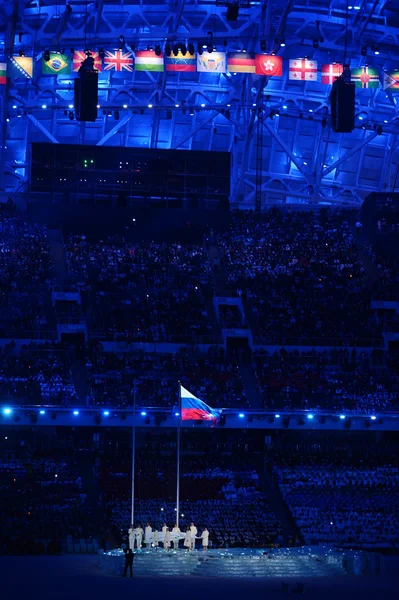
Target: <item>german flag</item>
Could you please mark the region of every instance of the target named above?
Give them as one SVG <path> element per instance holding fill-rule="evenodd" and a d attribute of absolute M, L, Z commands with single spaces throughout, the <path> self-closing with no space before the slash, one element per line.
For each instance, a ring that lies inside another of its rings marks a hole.
<path fill-rule="evenodd" d="M 228 72 L 239 73 L 256 73 L 256 57 L 255 53 L 241 52 L 235 52 L 233 53 L 228 53 Z"/>

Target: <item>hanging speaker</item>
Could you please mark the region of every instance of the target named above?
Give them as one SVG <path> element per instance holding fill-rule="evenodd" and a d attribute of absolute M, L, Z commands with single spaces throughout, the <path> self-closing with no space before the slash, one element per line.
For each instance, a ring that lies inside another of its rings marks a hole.
<path fill-rule="evenodd" d="M 74 82 L 74 95 L 75 113 L 77 121 L 95 121 L 97 117 L 98 93 L 98 71 L 94 67 L 94 59 L 90 56 L 85 60 L 84 60 L 79 70 L 78 75 Z"/>
<path fill-rule="evenodd" d="M 349 81 L 345 81 L 343 77 L 340 77 L 333 83 L 330 97 L 332 124 L 333 132 L 346 133 L 352 132 L 355 127 L 355 84 Z"/>

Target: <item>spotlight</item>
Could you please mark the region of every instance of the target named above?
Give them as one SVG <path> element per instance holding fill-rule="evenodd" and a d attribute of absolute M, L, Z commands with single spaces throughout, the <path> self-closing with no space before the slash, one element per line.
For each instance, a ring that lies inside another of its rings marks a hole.
<path fill-rule="evenodd" d="M 165 53 L 167 57 L 170 57 L 171 51 L 171 47 L 170 43 L 166 43 L 165 48 Z"/>
<path fill-rule="evenodd" d="M 42 106 L 42 109 L 46 109 L 47 107 L 46 103 L 45 105 L 44 103 Z"/>
<path fill-rule="evenodd" d="M 178 417 L 179 416 L 179 412 L 175 412 L 175 416 Z"/>
<path fill-rule="evenodd" d="M 345 419 L 345 415 L 340 415 L 340 419 L 343 420 Z"/>
<path fill-rule="evenodd" d="M 283 38 L 280 42 L 280 46 L 283 47 L 287 46 L 286 45 L 285 41 Z"/>
<path fill-rule="evenodd" d="M 211 43 L 210 42 L 207 46 L 207 51 L 208 53 L 212 53 L 213 51 L 213 44 Z"/>
<path fill-rule="evenodd" d="M 114 112 L 114 116 L 115 120 L 119 120 L 120 116 L 120 114 L 118 110 L 115 110 Z"/>
<path fill-rule="evenodd" d="M 183 42 L 180 47 L 181 53 L 184 57 L 187 53 L 187 48 L 185 44 Z"/>
<path fill-rule="evenodd" d="M 48 62 L 50 59 L 50 52 L 48 49 L 44 51 L 43 56 L 45 62 Z"/>
<path fill-rule="evenodd" d="M 159 44 L 156 44 L 155 47 L 155 55 L 159 57 L 160 55 L 161 57 L 162 52 L 161 48 Z"/>
<path fill-rule="evenodd" d="M 26 56 L 25 55 L 23 50 L 20 50 L 19 52 L 19 56 L 22 57 Z"/>
<path fill-rule="evenodd" d="M 195 51 L 193 43 L 190 42 L 188 45 L 188 50 L 189 54 L 193 56 L 195 53 Z"/>
<path fill-rule="evenodd" d="M 178 56 L 179 52 L 179 46 L 176 44 L 174 44 L 173 47 L 173 52 L 174 56 Z"/>
<path fill-rule="evenodd" d="M 45 410 L 40 410 L 39 413 L 40 415 L 44 415 L 45 414 Z"/>
<path fill-rule="evenodd" d="M 192 116 L 194 116 L 194 110 L 192 107 L 189 111 L 189 115 Z"/>
<path fill-rule="evenodd" d="M 105 52 L 103 47 L 100 47 L 98 53 L 99 58 L 103 59 L 105 56 Z"/>
<path fill-rule="evenodd" d="M 239 418 L 244 418 L 245 417 L 244 413 L 239 413 L 238 417 L 239 415 Z"/>
<path fill-rule="evenodd" d="M 146 411 L 141 411 L 141 416 L 146 416 L 147 415 Z"/>
<path fill-rule="evenodd" d="M 74 119 L 74 113 L 73 111 L 69 111 L 69 114 L 68 115 L 70 120 L 73 121 Z"/>
<path fill-rule="evenodd" d="M 203 47 L 202 43 L 199 42 L 197 45 L 197 51 L 199 55 L 202 55 L 203 53 Z"/>
<path fill-rule="evenodd" d="M 376 420 L 376 416 L 374 415 L 373 414 L 370 418 L 372 419 L 370 420 L 374 420 L 372 421 Z"/>
<path fill-rule="evenodd" d="M 313 48 L 318 49 L 319 47 L 319 41 L 318 39 L 314 39 L 313 42 Z"/>
<path fill-rule="evenodd" d="M 7 407 L 3 409 L 3 414 L 6 416 L 8 416 L 12 414 L 12 409 Z"/>
<path fill-rule="evenodd" d="M 308 414 L 307 417 L 310 421 L 311 420 L 315 417 L 311 414 Z"/>
<path fill-rule="evenodd" d="M 280 418 L 280 414 L 275 414 L 275 418 L 278 419 Z"/>
<path fill-rule="evenodd" d="M 262 52 L 266 51 L 267 46 L 266 44 L 266 40 L 261 40 L 260 44 L 260 48 Z"/>
<path fill-rule="evenodd" d="M 109 414 L 109 411 L 104 411 L 103 414 L 105 416 L 109 416 L 110 412 Z"/>
<path fill-rule="evenodd" d="M 119 43 L 119 49 L 122 50 L 125 44 L 125 37 L 121 34 L 118 39 Z"/>
<path fill-rule="evenodd" d="M 74 416 L 78 416 L 79 415 L 79 411 L 78 410 L 74 410 L 73 413 Z"/>
<path fill-rule="evenodd" d="M 153 108 L 153 105 L 152 104 L 148 104 L 148 108 Z"/>

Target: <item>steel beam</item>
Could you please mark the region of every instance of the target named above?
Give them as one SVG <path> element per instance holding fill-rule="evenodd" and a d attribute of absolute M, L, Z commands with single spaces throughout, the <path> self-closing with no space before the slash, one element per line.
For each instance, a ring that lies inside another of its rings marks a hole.
<path fill-rule="evenodd" d="M 131 120 L 133 115 L 130 113 L 117 122 L 113 128 L 98 141 L 96 145 L 98 146 L 102 146 L 110 139 L 126 124 Z"/>
<path fill-rule="evenodd" d="M 57 144 L 59 143 L 57 139 L 39 122 L 33 115 L 29 114 L 28 116 L 27 114 L 27 119 L 49 139 L 52 143 Z"/>
<path fill-rule="evenodd" d="M 322 171 L 321 177 L 323 178 L 327 176 L 331 172 L 338 167 L 344 162 L 353 156 L 358 152 L 365 146 L 367 145 L 380 134 L 375 131 L 368 136 L 359 144 L 355 146 L 350 150 L 345 153 L 336 161 Z"/>

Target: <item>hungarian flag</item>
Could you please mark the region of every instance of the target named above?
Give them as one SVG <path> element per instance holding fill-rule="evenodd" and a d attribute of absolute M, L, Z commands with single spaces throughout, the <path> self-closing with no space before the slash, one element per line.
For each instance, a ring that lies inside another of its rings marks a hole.
<path fill-rule="evenodd" d="M 213 52 L 209 53 L 205 51 L 201 54 L 203 55 L 197 54 L 197 72 L 220 73 L 226 73 L 226 53 L 222 52 Z"/>
<path fill-rule="evenodd" d="M 30 79 L 33 77 L 33 61 L 32 57 L 18 56 L 12 56 L 9 60 L 9 69 L 8 76 L 13 79 L 21 78 Z"/>
<path fill-rule="evenodd" d="M 84 50 L 74 51 L 73 58 L 73 62 L 72 64 L 74 72 L 78 72 L 83 62 L 87 57 L 87 56 Z M 100 58 L 98 51 L 89 53 L 94 60 L 94 68 L 100 72 L 102 71 L 102 58 Z"/>
<path fill-rule="evenodd" d="M 356 87 L 365 89 L 368 88 L 379 88 L 379 74 L 377 69 L 371 68 L 364 66 L 364 67 L 353 69 L 351 71 L 351 81 L 354 82 Z"/>
<path fill-rule="evenodd" d="M 197 60 L 195 55 L 193 56 L 189 54 L 184 55 L 179 51 L 178 55 L 176 56 L 173 55 L 165 58 L 166 71 L 175 72 L 196 72 L 197 64 Z"/>
<path fill-rule="evenodd" d="M 71 74 L 71 61 L 69 56 L 65 54 L 55 53 L 50 53 L 50 58 L 47 62 L 43 57 L 42 62 L 42 74 L 46 75 Z"/>
<path fill-rule="evenodd" d="M 157 56 L 154 51 L 150 50 L 151 51 L 136 51 L 135 56 L 135 70 L 137 71 L 164 72 L 164 61 L 163 54 Z"/>
<path fill-rule="evenodd" d="M 123 72 L 121 71 L 133 72 L 134 60 L 132 51 L 117 50 L 112 51 L 105 51 L 104 60 L 104 71 L 110 71 Z"/>
<path fill-rule="evenodd" d="M 322 67 L 321 79 L 321 83 L 331 85 L 335 82 L 335 80 L 341 76 L 343 72 L 343 65 L 338 63 L 334 63 L 330 64 L 323 64 Z"/>
<path fill-rule="evenodd" d="M 272 76 L 282 76 L 282 57 L 273 55 L 268 55 L 256 54 L 256 69 L 255 71 L 257 75 Z"/>
<path fill-rule="evenodd" d="M 181 420 L 207 420 L 215 423 L 219 420 L 220 411 L 213 409 L 195 396 L 182 386 L 180 386 L 181 402 Z"/>
<path fill-rule="evenodd" d="M 383 87 L 384 90 L 389 89 L 393 91 L 395 91 L 399 90 L 399 71 L 395 71 L 390 73 L 384 72 Z"/>
<path fill-rule="evenodd" d="M 227 59 L 227 68 L 228 72 L 239 73 L 255 73 L 256 69 L 256 57 L 255 53 L 237 52 L 229 52 Z"/>
<path fill-rule="evenodd" d="M 289 61 L 289 80 L 306 81 L 317 81 L 318 74 L 317 73 L 317 61 L 310 60 L 304 59 L 295 59 Z"/>
<path fill-rule="evenodd" d="M 0 63 L 0 85 L 5 85 L 6 83 L 7 78 L 6 76 L 7 68 L 7 64 L 5 63 Z"/>

